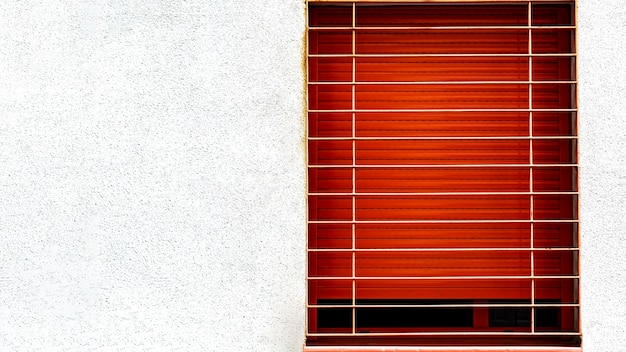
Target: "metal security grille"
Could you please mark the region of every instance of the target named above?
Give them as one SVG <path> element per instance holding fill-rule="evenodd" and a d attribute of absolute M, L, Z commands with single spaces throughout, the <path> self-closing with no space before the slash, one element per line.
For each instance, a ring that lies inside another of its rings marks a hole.
<path fill-rule="evenodd" d="M 575 6 L 574 1 L 497 1 L 360 2 L 308 0 L 308 252 L 307 345 L 365 344 L 463 344 L 469 341 L 477 345 L 529 344 L 580 345 L 578 286 L 579 282 Z"/>

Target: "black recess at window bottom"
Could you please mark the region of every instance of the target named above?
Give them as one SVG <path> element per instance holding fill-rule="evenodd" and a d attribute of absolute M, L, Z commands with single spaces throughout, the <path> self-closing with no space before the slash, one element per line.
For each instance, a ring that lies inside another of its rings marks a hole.
<path fill-rule="evenodd" d="M 441 327 L 473 327 L 473 308 L 419 308 L 411 307 L 373 308 L 361 307 L 356 309 L 356 326 L 360 328 L 380 328 Z M 497 308 L 489 308 L 489 327 L 530 327 L 531 307 L 499 307 Z M 318 313 L 318 328 L 350 328 L 352 324 L 352 308 L 319 308 Z M 471 301 L 393 300 L 359 300 L 356 305 L 432 305 L 455 304 L 472 304 Z M 559 307 L 535 308 L 535 321 L 536 327 L 557 327 L 559 323 Z M 318 305 L 351 305 L 351 300 L 319 300 Z M 530 304 L 527 300 L 511 301 L 491 300 L 490 304 Z M 537 300 L 536 304 L 555 304 L 560 302 L 555 300 L 545 301 Z"/>
<path fill-rule="evenodd" d="M 356 327 L 361 328 L 399 328 L 422 327 L 473 327 L 473 308 L 437 308 L 419 307 L 369 308 L 361 307 L 356 309 Z M 319 328 L 346 328 L 352 326 L 352 308 L 319 308 L 317 317 Z M 448 301 L 416 300 L 358 300 L 356 305 L 432 305 L 455 304 L 471 304 L 471 301 Z M 318 305 L 351 305 L 351 300 L 319 300 Z"/>
<path fill-rule="evenodd" d="M 513 307 L 505 307 L 501 308 L 489 308 L 489 327 L 530 327 L 531 307 L 525 307 L 517 308 Z M 559 323 L 559 307 L 543 307 L 541 308 L 535 308 L 535 327 L 557 327 Z M 490 301 L 491 304 L 530 304 L 530 300 L 520 300 L 518 301 Z M 559 300 L 537 300 L 536 304 L 558 304 Z"/>

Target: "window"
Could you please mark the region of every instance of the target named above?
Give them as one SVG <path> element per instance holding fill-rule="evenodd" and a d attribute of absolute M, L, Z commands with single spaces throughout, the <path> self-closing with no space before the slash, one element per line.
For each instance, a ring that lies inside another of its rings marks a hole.
<path fill-rule="evenodd" d="M 578 287 L 578 222 L 575 6 L 573 1 L 540 1 L 376 2 L 308 1 L 308 246 L 307 345 L 504 345 L 580 346 Z"/>

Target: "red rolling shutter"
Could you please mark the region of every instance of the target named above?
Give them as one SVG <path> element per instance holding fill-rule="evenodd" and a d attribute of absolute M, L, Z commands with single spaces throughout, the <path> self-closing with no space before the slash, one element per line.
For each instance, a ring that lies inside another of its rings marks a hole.
<path fill-rule="evenodd" d="M 534 4 L 523 1 L 505 4 L 435 4 L 387 5 L 331 3 L 309 4 L 308 112 L 309 208 L 308 256 L 309 342 L 325 337 L 430 336 L 435 332 L 453 334 L 470 332 L 489 335 L 577 335 L 578 246 L 574 20 L 572 3 Z M 366 316 L 366 309 L 417 308 L 470 309 L 472 326 L 438 328 L 425 322 L 403 325 L 371 322 L 360 324 L 359 315 Z M 496 309 L 529 309 L 528 323 L 498 326 Z M 349 324 L 319 324 L 322 313 L 331 321 L 334 312 L 348 316 Z M 536 320 L 542 308 L 557 311 L 555 321 L 543 325 Z"/>

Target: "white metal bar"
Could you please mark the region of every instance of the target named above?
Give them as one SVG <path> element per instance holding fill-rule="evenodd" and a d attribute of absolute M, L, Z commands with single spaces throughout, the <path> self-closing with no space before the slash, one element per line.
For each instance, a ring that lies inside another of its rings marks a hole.
<path fill-rule="evenodd" d="M 570 3 L 574 0 L 471 0 L 467 2 L 463 0 L 382 0 L 384 1 L 378 0 L 306 0 L 307 4 L 341 3 L 373 3 L 390 5 L 397 4 L 404 4 L 437 3 L 444 5 L 452 4 L 453 5 L 466 5 L 468 6 L 483 3 L 493 3 L 501 5 L 520 5 L 530 1 L 537 3 Z"/>
<path fill-rule="evenodd" d="M 563 29 L 576 30 L 575 26 L 560 25 L 550 26 L 549 25 L 543 26 L 534 25 L 536 26 L 396 26 L 398 27 L 390 26 L 363 26 L 355 27 L 339 26 L 335 27 L 327 26 L 315 26 L 309 27 L 309 30 L 318 31 L 326 31 L 353 30 L 351 29 L 362 30 L 375 31 L 379 30 L 383 31 L 390 30 L 454 30 L 513 30 L 538 29 Z"/>
<path fill-rule="evenodd" d="M 508 192 L 504 191 L 502 192 L 404 192 L 406 193 L 398 192 L 335 192 L 337 193 L 329 192 L 311 192 L 307 195 L 316 196 L 395 196 L 469 196 L 485 196 L 500 195 L 504 196 L 513 195 L 576 195 L 580 194 L 574 191 L 570 192 Z"/>
<path fill-rule="evenodd" d="M 347 113 L 351 112 L 362 113 L 367 113 L 371 112 L 378 113 L 413 113 L 426 112 L 430 113 L 449 112 L 529 112 L 533 111 L 538 112 L 576 112 L 578 109 L 535 109 L 530 110 L 528 109 L 353 109 L 336 109 L 332 110 L 314 109 L 309 109 L 308 112 L 317 113 Z"/>
<path fill-rule="evenodd" d="M 348 54 L 311 54 L 308 56 L 312 58 L 323 57 L 334 57 L 338 58 L 361 57 L 391 58 L 398 57 L 495 57 L 567 57 L 573 57 L 577 55 L 574 53 L 535 53 L 531 54 L 523 53 L 495 54 L 484 54 L 476 53 L 472 54 L 452 53 L 443 53 L 439 54 L 354 54 L 356 55 Z"/>
<path fill-rule="evenodd" d="M 357 277 L 356 279 L 361 281 L 366 280 L 374 281 L 395 280 L 420 281 L 421 280 L 529 280 L 536 279 L 540 280 L 545 279 L 578 279 L 581 277 L 579 276 L 554 275 L 556 276 L 414 276 L 400 277 L 396 276 L 362 277 Z M 352 280 L 351 276 L 346 277 L 338 276 L 334 277 L 316 276 L 309 276 L 308 280 Z"/>
<path fill-rule="evenodd" d="M 529 87 L 528 85 L 529 109 L 532 112 L 529 112 L 529 136 L 533 137 L 533 82 L 533 57 L 531 55 L 528 60 L 529 67 L 528 71 Z M 532 29 L 529 27 L 532 26 L 532 3 L 528 2 L 528 41 L 528 52 L 530 56 L 533 52 L 532 47 Z M 534 221 L 534 196 L 531 194 L 529 205 L 530 219 Z M 535 310 L 532 306 L 530 320 L 531 332 L 535 333 Z M 530 250 L 530 264 L 531 276 L 535 276 L 534 257 L 534 251 Z M 530 138 L 529 145 L 529 161 L 532 166 L 534 163 L 533 150 L 533 140 Z M 531 278 L 531 304 L 535 304 L 535 280 Z M 530 224 L 530 245 L 531 249 L 534 248 L 534 224 Z M 529 168 L 529 188 L 530 192 L 533 192 L 533 168 Z"/>
<path fill-rule="evenodd" d="M 532 140 L 530 139 L 539 140 L 570 139 L 578 139 L 578 136 L 475 136 L 477 137 L 469 136 L 434 136 L 436 137 L 429 136 L 423 137 L 419 136 L 409 137 L 397 137 L 392 137 L 310 137 L 307 139 L 314 141 L 319 140 L 323 141 L 344 140 Z"/>
<path fill-rule="evenodd" d="M 355 221 L 345 220 L 309 220 L 308 223 L 313 224 L 353 224 L 351 223 L 360 224 L 435 224 L 442 223 L 446 224 L 459 223 L 463 224 L 480 223 L 579 223 L 579 220 L 570 219 L 566 220 L 531 220 L 527 219 L 523 220 L 491 220 L 486 220 L 359 220 Z"/>
<path fill-rule="evenodd" d="M 351 99 L 352 109 L 356 111 L 356 56 L 356 3 L 352 3 L 352 8 L 352 84 L 351 91 L 352 95 Z M 354 222 L 351 226 L 352 234 L 351 238 L 352 246 L 351 265 L 352 263 L 352 303 L 356 305 L 356 225 Z M 352 192 L 356 194 L 356 168 L 354 167 L 356 164 L 356 140 L 353 139 L 352 144 Z M 356 309 L 352 308 L 352 319 L 351 324 L 353 333 L 356 333 Z M 356 137 L 356 113 L 352 112 L 352 138 Z M 352 196 L 352 220 L 356 222 L 356 196 Z"/>
<path fill-rule="evenodd" d="M 309 7 L 308 4 L 305 8 L 305 24 L 307 29 L 305 33 L 306 47 L 306 66 L 304 70 L 305 80 L 307 84 L 310 82 L 310 47 L 311 47 L 309 31 L 310 25 L 310 16 Z M 310 267 L 309 264 L 308 247 L 310 240 L 309 226 L 306 226 L 305 231 L 307 250 L 304 255 L 306 259 L 304 261 L 306 277 L 305 278 L 305 305 L 309 304 L 311 297 L 309 279 L 308 281 Z M 310 209 L 309 198 L 307 195 L 305 202 L 305 209 L 307 222 L 310 221 Z M 309 313 L 307 309 L 304 321 L 304 328 L 306 333 L 310 332 Z M 309 153 L 309 144 L 308 141 L 305 145 L 305 159 L 308 166 L 310 164 Z M 309 124 L 307 119 L 304 124 L 305 134 L 307 141 L 311 133 L 310 132 Z M 309 105 L 309 97 L 308 92 L 305 92 L 304 96 L 306 100 L 307 108 Z M 310 183 L 307 175 L 306 189 L 308 194 L 310 190 Z"/>
<path fill-rule="evenodd" d="M 321 309 L 340 308 L 523 308 L 536 307 L 540 308 L 549 307 L 580 307 L 580 304 L 502 304 L 438 304 L 426 305 L 412 304 L 400 305 L 396 304 L 384 305 L 379 304 L 365 305 L 345 305 L 334 304 L 330 305 L 307 305 L 306 308 L 317 308 Z"/>
<path fill-rule="evenodd" d="M 529 247 L 517 248 L 489 247 L 481 248 L 451 248 L 447 247 L 445 248 L 370 248 L 348 249 L 339 249 L 328 248 L 320 249 L 322 248 L 315 249 L 311 248 L 306 251 L 311 252 L 461 252 L 484 251 L 580 251 L 580 248 L 553 247 L 539 248 L 527 248 Z"/>
<path fill-rule="evenodd" d="M 573 298 L 580 304 L 581 302 L 580 293 L 581 285 L 580 280 L 577 280 L 574 285 L 574 294 Z M 575 55 L 572 67 L 574 79 L 578 82 L 578 57 Z M 573 315 L 575 320 L 574 325 L 578 331 L 582 331 L 582 321 L 580 318 L 580 310 L 578 313 Z M 574 24 L 577 28 L 578 22 L 578 1 L 574 1 L 574 5 L 573 14 Z M 576 274 L 580 274 L 580 252 L 575 258 L 574 268 Z M 580 246 L 581 240 L 580 228 L 576 227 L 574 238 L 576 245 Z M 578 47 L 578 36 L 574 33 L 573 37 L 574 53 L 577 53 Z M 576 116 L 574 126 L 576 134 L 578 134 L 579 128 L 579 121 L 578 116 Z M 574 94 L 573 102 L 575 106 L 579 106 L 579 99 L 578 94 Z M 580 201 L 577 201 L 574 209 L 576 210 L 576 215 L 580 214 Z M 579 160 L 579 152 L 577 147 L 576 150 L 575 160 Z M 577 173 L 574 177 L 576 183 L 578 183 L 578 176 Z"/>
<path fill-rule="evenodd" d="M 557 331 L 553 332 L 524 332 L 502 331 L 487 331 L 481 332 L 471 331 L 455 332 L 431 331 L 429 332 L 391 332 L 387 333 L 363 332 L 359 332 L 354 334 L 350 333 L 309 333 L 308 336 L 316 336 L 339 337 L 360 336 L 364 337 L 379 336 L 457 336 L 578 336 L 582 334 L 578 332 L 561 332 Z"/>
<path fill-rule="evenodd" d="M 537 81 L 533 82 L 527 81 L 355 81 L 351 82 L 343 81 L 311 81 L 307 83 L 310 85 L 344 85 L 348 84 L 359 85 L 486 85 L 490 84 L 495 85 L 517 85 L 540 84 L 568 84 L 572 85 L 578 82 L 567 80 L 556 81 Z"/>
<path fill-rule="evenodd" d="M 536 164 L 532 165 L 528 164 L 424 164 L 420 165 L 412 164 L 391 164 L 387 165 L 377 164 L 361 164 L 353 166 L 357 168 L 435 168 L 508 168 L 519 167 L 523 168 L 536 167 L 534 168 L 543 167 L 578 167 L 578 164 Z M 342 168 L 353 167 L 349 164 L 324 165 L 326 164 L 313 165 L 309 164 L 308 167 L 313 168 Z"/>

